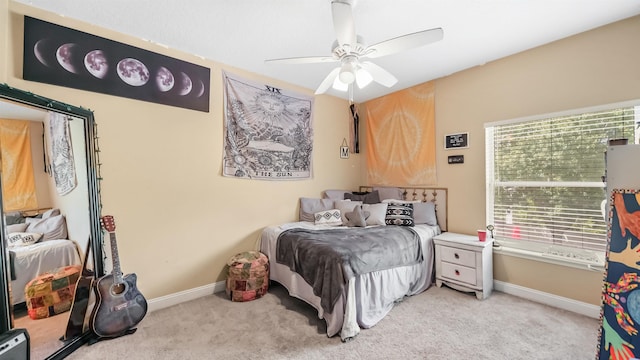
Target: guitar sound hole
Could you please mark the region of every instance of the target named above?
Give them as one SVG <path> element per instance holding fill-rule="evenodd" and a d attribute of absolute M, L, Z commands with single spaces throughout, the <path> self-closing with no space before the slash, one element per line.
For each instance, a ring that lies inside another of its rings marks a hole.
<path fill-rule="evenodd" d="M 125 291 L 126 287 L 124 283 L 120 283 L 122 284 L 114 284 L 111 289 L 111 291 L 114 295 L 118 295 L 123 293 Z"/>

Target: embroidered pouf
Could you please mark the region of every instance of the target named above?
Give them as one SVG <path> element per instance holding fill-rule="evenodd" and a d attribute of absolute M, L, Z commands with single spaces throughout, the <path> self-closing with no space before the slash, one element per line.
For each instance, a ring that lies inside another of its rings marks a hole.
<path fill-rule="evenodd" d="M 26 303 L 29 317 L 34 320 L 45 318 L 68 311 L 71 307 L 74 296 L 76 284 L 81 270 L 81 265 L 72 265 L 58 268 L 54 270 L 42 274 L 29 282 L 25 287 L 25 291 Z"/>
<path fill-rule="evenodd" d="M 261 297 L 267 293 L 269 282 L 269 262 L 267 256 L 257 251 L 248 251 L 237 254 L 230 259 L 227 264 L 229 267 L 226 283 L 226 293 L 232 301 L 236 301 L 241 302 L 253 300 Z"/>

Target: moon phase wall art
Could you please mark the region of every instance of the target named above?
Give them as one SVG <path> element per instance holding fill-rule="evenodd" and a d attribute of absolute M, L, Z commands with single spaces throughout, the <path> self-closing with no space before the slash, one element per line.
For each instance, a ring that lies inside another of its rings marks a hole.
<path fill-rule="evenodd" d="M 29 80 L 167 105 L 208 112 L 210 93 L 210 69 L 100 37 L 26 16 L 24 22 L 24 48 L 23 79 Z"/>

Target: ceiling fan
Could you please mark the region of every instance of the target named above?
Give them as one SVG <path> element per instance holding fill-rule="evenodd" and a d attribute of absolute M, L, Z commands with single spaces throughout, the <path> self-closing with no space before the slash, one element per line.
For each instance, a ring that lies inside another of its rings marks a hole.
<path fill-rule="evenodd" d="M 397 78 L 381 67 L 370 61 L 363 59 L 373 59 L 429 44 L 443 39 L 443 28 L 435 28 L 404 35 L 369 46 L 365 46 L 362 38 L 356 34 L 352 10 L 356 0 L 331 0 L 333 24 L 337 39 L 334 43 L 331 56 L 298 57 L 266 60 L 267 63 L 275 63 L 296 64 L 330 62 L 340 62 L 340 66 L 331 71 L 318 87 L 315 93 L 321 94 L 327 91 L 331 85 L 336 90 L 346 91 L 351 84 L 356 83 L 359 88 L 363 88 L 373 81 L 390 88 L 397 82 Z"/>

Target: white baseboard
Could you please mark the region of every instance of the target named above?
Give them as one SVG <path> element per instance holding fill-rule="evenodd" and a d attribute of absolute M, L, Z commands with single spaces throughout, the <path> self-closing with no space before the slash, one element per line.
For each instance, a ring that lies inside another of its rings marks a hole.
<path fill-rule="evenodd" d="M 582 302 L 575 300 L 505 282 L 494 280 L 494 290 L 523 298 L 577 313 L 597 319 L 600 317 L 600 307 L 592 304 Z M 148 300 L 148 311 L 151 312 L 209 295 L 220 292 L 225 291 L 225 281 L 218 282 L 152 299 Z"/>
<path fill-rule="evenodd" d="M 577 313 L 590 317 L 598 319 L 600 316 L 601 307 L 591 304 L 567 298 L 525 287 L 505 282 L 494 280 L 494 289 L 505 293 L 559 308 Z"/>
<path fill-rule="evenodd" d="M 225 281 L 220 281 L 218 282 L 187 290 L 171 294 L 148 300 L 148 311 L 151 312 L 192 300 L 219 292 L 225 291 Z"/>

